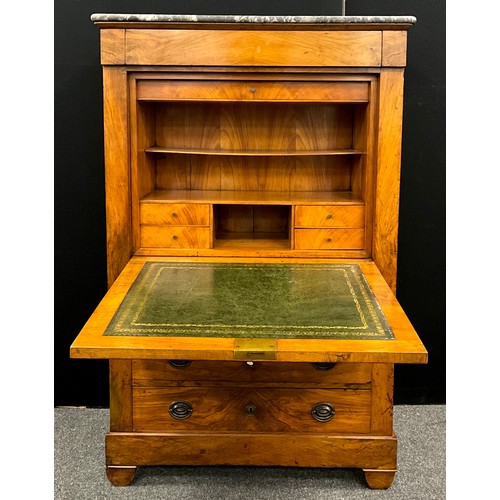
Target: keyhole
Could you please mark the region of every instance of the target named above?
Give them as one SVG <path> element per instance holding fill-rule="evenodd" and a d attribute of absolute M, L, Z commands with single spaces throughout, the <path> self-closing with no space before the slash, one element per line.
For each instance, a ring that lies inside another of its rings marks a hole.
<path fill-rule="evenodd" d="M 255 405 L 251 404 L 250 404 L 246 406 L 246 412 L 248 416 L 254 416 L 256 412 L 256 408 Z"/>

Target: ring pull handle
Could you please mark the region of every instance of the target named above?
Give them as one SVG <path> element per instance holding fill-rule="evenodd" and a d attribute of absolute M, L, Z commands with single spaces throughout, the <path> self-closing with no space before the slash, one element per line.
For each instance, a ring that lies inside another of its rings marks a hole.
<path fill-rule="evenodd" d="M 189 402 L 185 401 L 175 401 L 170 405 L 169 410 L 170 415 L 175 419 L 186 419 L 192 414 L 193 410 L 192 406 Z"/>
<path fill-rule="evenodd" d="M 311 412 L 312 416 L 319 422 L 327 422 L 331 420 L 335 415 L 335 409 L 330 403 L 320 402 L 312 406 Z"/>
<path fill-rule="evenodd" d="M 191 364 L 191 361 L 189 360 L 169 360 L 168 363 L 173 367 L 177 369 L 181 369 L 186 368 Z"/>
<path fill-rule="evenodd" d="M 316 370 L 321 371 L 327 371 L 333 369 L 336 363 L 330 362 L 315 362 L 317 363 L 312 363 L 312 365 Z"/>

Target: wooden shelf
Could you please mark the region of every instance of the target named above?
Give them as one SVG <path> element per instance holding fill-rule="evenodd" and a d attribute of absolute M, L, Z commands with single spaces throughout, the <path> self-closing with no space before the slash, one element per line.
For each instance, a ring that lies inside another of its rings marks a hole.
<path fill-rule="evenodd" d="M 349 191 L 340 191 L 336 192 L 326 191 L 304 191 L 286 192 L 264 191 L 231 191 L 209 190 L 156 190 L 141 199 L 141 203 L 165 203 L 172 202 L 195 203 L 230 204 L 256 204 L 279 205 L 305 204 L 309 203 L 320 204 L 327 204 L 364 205 L 364 201 Z"/>
<path fill-rule="evenodd" d="M 343 149 L 321 150 L 297 150 L 293 151 L 287 150 L 259 150 L 237 149 L 207 149 L 185 148 L 180 148 L 160 146 L 156 146 L 144 149 L 147 153 L 164 154 L 206 155 L 213 156 L 265 156 L 263 157 L 278 156 L 280 157 L 285 156 L 328 156 L 351 155 L 362 155 L 366 154 L 366 150 L 356 149 Z"/>

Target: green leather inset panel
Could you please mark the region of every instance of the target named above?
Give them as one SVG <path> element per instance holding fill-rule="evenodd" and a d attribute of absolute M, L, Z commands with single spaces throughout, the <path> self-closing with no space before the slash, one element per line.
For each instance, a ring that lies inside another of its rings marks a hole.
<path fill-rule="evenodd" d="M 146 336 L 168 336 L 250 338 L 380 339 L 393 339 L 394 335 L 358 265 L 354 264 L 280 264 L 199 263 L 148 262 L 140 272 L 106 330 L 105 335 Z"/>

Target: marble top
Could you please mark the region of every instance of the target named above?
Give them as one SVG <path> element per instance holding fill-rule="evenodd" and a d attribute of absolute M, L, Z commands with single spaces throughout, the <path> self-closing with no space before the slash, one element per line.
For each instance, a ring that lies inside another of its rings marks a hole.
<path fill-rule="evenodd" d="M 91 15 L 91 20 L 95 22 L 167 22 L 190 23 L 292 23 L 317 24 L 368 24 L 372 23 L 377 24 L 381 23 L 386 24 L 415 24 L 416 20 L 415 16 L 267 16 L 245 15 L 199 15 L 177 14 L 144 14 L 110 13 L 95 13 Z"/>

